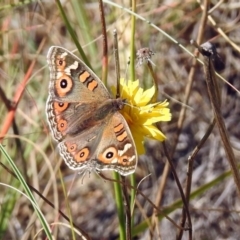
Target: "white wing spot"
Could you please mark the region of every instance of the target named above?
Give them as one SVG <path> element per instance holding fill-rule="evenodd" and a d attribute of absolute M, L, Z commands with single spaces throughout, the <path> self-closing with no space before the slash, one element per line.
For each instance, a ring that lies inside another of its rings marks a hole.
<path fill-rule="evenodd" d="M 62 77 L 63 73 L 59 71 L 58 70 L 56 78 L 59 79 Z"/>
<path fill-rule="evenodd" d="M 129 159 L 127 160 L 130 162 L 131 162 L 137 157 L 134 155 Z"/>
<path fill-rule="evenodd" d="M 123 156 L 126 152 L 126 151 L 132 147 L 132 144 L 128 143 L 129 144 L 124 145 L 124 149 L 122 150 L 118 150 L 118 154 L 119 156 Z"/>
<path fill-rule="evenodd" d="M 68 67 L 64 69 L 64 72 L 68 75 L 70 75 L 72 73 L 69 71 L 73 69 L 74 70 L 78 68 L 78 63 L 76 60 L 73 64 Z"/>
<path fill-rule="evenodd" d="M 119 159 L 115 158 L 110 162 L 113 163 L 118 163 L 118 160 Z"/>
<path fill-rule="evenodd" d="M 69 54 L 66 52 L 63 53 L 59 56 L 62 58 L 63 58 Z"/>

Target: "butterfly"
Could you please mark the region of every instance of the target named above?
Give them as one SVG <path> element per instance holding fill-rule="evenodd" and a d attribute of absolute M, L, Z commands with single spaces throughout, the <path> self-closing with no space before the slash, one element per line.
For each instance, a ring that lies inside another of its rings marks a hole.
<path fill-rule="evenodd" d="M 48 123 L 54 139 L 58 142 L 59 151 L 66 164 L 73 170 L 82 170 L 87 169 L 96 171 L 113 170 L 125 176 L 135 172 L 138 158 L 134 141 L 128 125 L 123 115 L 118 111 L 125 107 L 125 100 L 120 98 L 113 98 L 110 93 L 102 82 L 88 66 L 76 56 L 64 48 L 56 46 L 52 46 L 49 50 L 47 56 L 47 60 L 50 71 L 49 94 L 46 105 L 46 111 Z"/>

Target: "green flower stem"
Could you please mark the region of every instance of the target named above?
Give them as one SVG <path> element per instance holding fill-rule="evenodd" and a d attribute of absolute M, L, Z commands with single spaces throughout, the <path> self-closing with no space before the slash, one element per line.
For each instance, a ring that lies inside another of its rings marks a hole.
<path fill-rule="evenodd" d="M 123 202 L 123 197 L 121 187 L 122 186 L 118 183 L 120 181 L 120 177 L 118 173 L 114 172 L 113 175 L 113 177 L 117 182 L 114 182 L 115 202 L 116 201 L 118 217 L 119 219 L 119 232 L 120 240 L 126 240 L 125 222 L 125 218 Z"/>

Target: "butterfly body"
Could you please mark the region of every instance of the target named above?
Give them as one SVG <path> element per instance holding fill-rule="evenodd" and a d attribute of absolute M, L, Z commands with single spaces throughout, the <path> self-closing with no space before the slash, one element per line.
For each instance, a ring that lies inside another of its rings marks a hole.
<path fill-rule="evenodd" d="M 75 170 L 84 168 L 98 170 L 114 170 L 123 175 L 127 175 L 134 172 L 137 164 L 137 157 L 136 148 L 129 128 L 125 119 L 119 112 L 124 106 L 125 100 L 120 98 L 116 99 L 112 98 L 109 92 L 101 81 L 82 61 L 70 52 L 63 48 L 54 46 L 49 49 L 47 57 L 50 72 L 49 95 L 47 102 L 46 109 L 48 121 L 54 139 L 59 142 L 58 145 L 61 155 L 69 167 Z"/>

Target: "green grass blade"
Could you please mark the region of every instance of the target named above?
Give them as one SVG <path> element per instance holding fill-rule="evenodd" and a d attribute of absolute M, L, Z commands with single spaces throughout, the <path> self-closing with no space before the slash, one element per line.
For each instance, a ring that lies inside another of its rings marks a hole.
<path fill-rule="evenodd" d="M 122 193 L 121 186 L 118 182 L 114 182 L 115 201 L 116 202 L 118 218 L 119 220 L 119 230 L 120 240 L 126 240 L 125 222 L 125 218 L 123 202 L 123 197 Z M 118 173 L 114 172 L 113 174 L 113 178 L 117 181 L 120 181 L 120 178 Z"/>
<path fill-rule="evenodd" d="M 77 36 L 75 32 L 71 26 L 70 22 L 69 22 L 64 10 L 61 3 L 60 4 L 60 0 L 56 0 L 56 2 L 62 16 L 63 20 L 66 25 L 66 27 L 68 30 L 68 31 L 72 38 L 80 54 L 83 61 L 92 69 L 90 63 L 87 58 L 80 44 L 79 44 Z"/>
<path fill-rule="evenodd" d="M 87 17 L 85 5 L 83 2 L 74 0 L 70 2 L 73 4 L 73 9 L 75 12 L 76 19 L 78 23 L 80 29 L 83 29 L 84 33 L 85 34 L 81 34 L 84 39 L 85 42 L 87 43 L 92 42 L 92 32 L 88 30 L 92 28 L 91 23 L 91 19 L 88 19 Z M 88 45 L 89 52 L 88 52 L 90 56 L 95 56 L 97 52 L 96 46 L 94 43 Z"/>
<path fill-rule="evenodd" d="M 52 239 L 51 231 L 49 226 L 46 220 L 40 210 L 37 206 L 37 203 L 32 193 L 19 170 L 18 169 L 14 162 L 5 150 L 1 143 L 0 146 L 0 150 L 12 168 L 14 172 L 21 184 L 27 195 L 31 201 L 32 205 L 35 210 L 38 217 L 42 225 L 48 239 Z"/>

